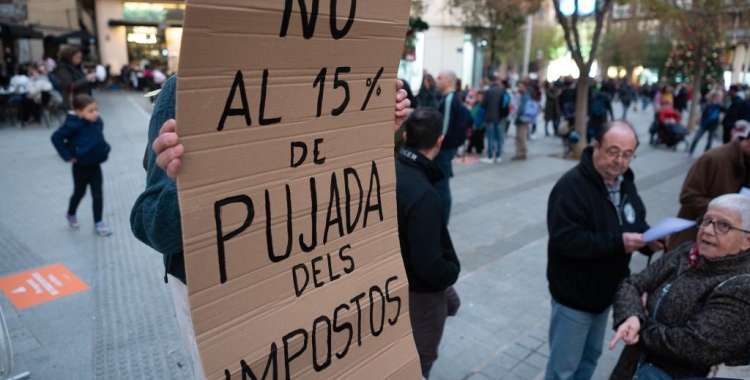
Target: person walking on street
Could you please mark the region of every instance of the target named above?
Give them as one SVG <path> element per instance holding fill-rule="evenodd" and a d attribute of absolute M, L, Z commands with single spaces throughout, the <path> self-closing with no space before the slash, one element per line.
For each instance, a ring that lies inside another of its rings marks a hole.
<path fill-rule="evenodd" d="M 90 186 L 93 201 L 94 231 L 101 236 L 107 236 L 111 234 L 111 230 L 102 219 L 103 209 L 103 179 L 101 164 L 107 160 L 110 150 L 110 145 L 105 141 L 103 133 L 103 123 L 99 115 L 97 102 L 89 95 L 77 95 L 72 102 L 74 113 L 68 114 L 64 123 L 51 137 L 52 142 L 58 153 L 63 160 L 72 164 L 74 191 L 70 200 L 66 218 L 71 229 L 78 229 L 79 225 L 76 215 L 77 209 L 86 192 L 86 188 Z"/>
<path fill-rule="evenodd" d="M 619 90 L 619 98 L 622 104 L 623 108 L 622 119 L 626 120 L 629 109 L 635 97 L 635 91 L 631 85 L 627 81 L 623 81 Z"/>
<path fill-rule="evenodd" d="M 511 160 L 515 161 L 527 159 L 527 137 L 530 125 L 536 120 L 535 108 L 538 112 L 538 105 L 533 104 L 534 102 L 529 93 L 525 83 L 521 82 L 518 86 L 518 106 L 515 119 L 516 131 L 515 145 L 516 151 L 515 155 Z"/>
<path fill-rule="evenodd" d="M 637 250 L 649 255 L 663 248 L 663 243 L 655 241 L 646 245 L 642 235 L 649 227 L 646 221 L 646 210 L 635 186 L 633 173 L 629 167 L 638 146 L 637 135 L 630 125 L 623 121 L 604 123 L 597 133 L 593 146 L 586 148 L 579 164 L 565 174 L 555 185 L 549 197 L 547 212 L 547 223 L 549 236 L 547 273 L 552 306 L 549 330 L 549 352 L 545 380 L 591 380 L 602 351 L 608 317 L 618 283 L 629 276 L 629 265 L 632 253 Z"/>
<path fill-rule="evenodd" d="M 706 132 L 708 133 L 706 146 L 705 147 L 704 152 L 708 152 L 712 145 L 713 139 L 718 127 L 721 109 L 720 100 L 720 96 L 714 93 L 705 105 L 702 113 L 701 124 L 691 144 L 689 151 L 689 155 L 692 156 L 699 141 Z"/>
<path fill-rule="evenodd" d="M 562 90 L 556 87 L 553 82 L 548 82 L 545 88 L 545 98 L 544 120 L 545 137 L 550 135 L 547 125 L 552 122 L 553 136 L 557 135 L 561 114 L 559 100 Z"/>
<path fill-rule="evenodd" d="M 409 285 L 409 313 L 413 334 L 420 360 L 423 377 L 428 380 L 433 363 L 438 359 L 438 348 L 441 340 L 446 319 L 451 308 L 448 290 L 457 280 L 460 270 L 460 265 L 445 222 L 442 216 L 442 201 L 433 184 L 441 179 L 443 174 L 432 161 L 439 153 L 443 138 L 441 134 L 442 115 L 433 108 L 417 108 L 406 121 L 405 145 L 396 161 L 397 188 L 396 193 L 399 239 L 403 261 Z"/>
<path fill-rule="evenodd" d="M 484 122 L 487 139 L 487 158 L 481 160 L 486 163 L 497 163 L 502 161 L 502 153 L 504 142 L 504 124 L 507 120 L 508 112 L 507 112 L 510 101 L 510 97 L 505 89 L 499 84 L 499 78 L 493 75 L 490 79 L 491 83 L 489 89 L 485 91 L 481 106 L 485 109 Z"/>

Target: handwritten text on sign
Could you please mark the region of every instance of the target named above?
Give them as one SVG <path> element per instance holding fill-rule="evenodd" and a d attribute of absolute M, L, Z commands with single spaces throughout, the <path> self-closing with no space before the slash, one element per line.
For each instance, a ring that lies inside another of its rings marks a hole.
<path fill-rule="evenodd" d="M 408 310 L 407 286 L 399 253 L 396 232 L 391 130 L 393 115 L 392 80 L 408 12 L 388 25 L 401 40 L 374 35 L 371 40 L 391 48 L 345 65 L 329 62 L 346 56 L 322 49 L 325 40 L 349 43 L 351 34 L 365 47 L 369 42 L 361 34 L 377 31 L 377 24 L 358 29 L 359 22 L 371 22 L 381 16 L 373 1 L 286 0 L 277 12 L 277 2 L 267 1 L 252 11 L 263 16 L 246 22 L 257 30 L 225 27 L 226 35 L 249 39 L 252 34 L 269 52 L 256 51 L 232 71 L 232 82 L 211 94 L 222 99 L 219 112 L 194 112 L 197 127 L 183 134 L 187 152 L 193 152 L 193 160 L 212 160 L 208 153 L 227 156 L 235 168 L 213 173 L 206 164 L 204 176 L 182 175 L 180 189 L 189 291 L 197 339 L 207 376 L 215 378 L 219 370 L 225 379 L 348 378 L 355 372 L 365 378 L 404 378 L 419 372 L 408 323 L 398 323 Z M 187 99 L 202 78 L 191 70 L 203 68 L 188 62 L 181 64 L 180 88 Z M 206 260 L 205 194 L 222 194 L 211 202 L 213 239 L 212 264 Z M 310 62 L 329 60 L 308 77 L 308 62 L 283 56 L 304 50 L 307 43 L 317 46 Z M 190 3 L 210 4 L 204 0 L 189 0 L 183 51 L 201 25 L 191 23 Z M 391 105 L 385 118 L 384 99 L 377 101 L 376 111 L 369 108 L 385 92 Z M 409 10 L 405 0 L 390 0 L 396 9 Z M 279 166 L 279 145 L 283 144 L 285 168 Z M 265 54 L 276 61 L 263 63 L 256 58 Z M 274 37 L 268 35 L 271 20 L 276 20 Z M 256 147 L 239 150 L 237 140 Z M 214 122 L 206 122 L 206 113 L 214 113 Z M 189 172 L 191 156 L 186 156 L 185 172 Z M 219 187 L 210 193 L 200 189 L 209 186 Z M 342 151 L 341 144 L 360 144 Z M 248 179 L 235 179 L 244 170 Z M 271 160 L 260 152 L 274 152 Z M 292 42 L 296 49 L 279 47 Z M 235 0 L 219 0 L 224 3 L 243 3 Z M 216 13 L 230 13 L 218 6 Z M 388 77 L 388 87 L 379 83 Z M 218 185 L 205 178 L 212 175 Z"/>

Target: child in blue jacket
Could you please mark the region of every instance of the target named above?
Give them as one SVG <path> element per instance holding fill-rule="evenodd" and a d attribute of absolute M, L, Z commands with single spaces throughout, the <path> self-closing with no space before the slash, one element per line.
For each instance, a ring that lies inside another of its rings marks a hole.
<path fill-rule="evenodd" d="M 75 97 L 72 102 L 73 111 L 68 114 L 64 123 L 51 137 L 52 143 L 63 160 L 73 164 L 72 169 L 74 185 L 74 192 L 70 200 L 68 211 L 66 215 L 69 225 L 73 229 L 79 229 L 79 224 L 76 217 L 77 208 L 86 191 L 86 187 L 90 185 L 93 201 L 93 208 L 96 233 L 101 236 L 107 236 L 111 234 L 111 229 L 102 221 L 103 203 L 102 190 L 103 178 L 100 164 L 107 160 L 110 149 L 110 145 L 105 141 L 103 133 L 103 123 L 99 115 L 98 106 L 94 98 L 88 95 L 83 94 Z"/>

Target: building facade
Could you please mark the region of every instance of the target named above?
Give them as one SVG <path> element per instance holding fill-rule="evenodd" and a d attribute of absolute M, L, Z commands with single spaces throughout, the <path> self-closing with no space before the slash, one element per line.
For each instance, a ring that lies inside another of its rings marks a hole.
<path fill-rule="evenodd" d="M 141 70 L 147 65 L 161 67 L 165 72 L 176 73 L 179 65 L 179 55 L 182 37 L 182 25 L 185 9 L 184 1 L 139 2 L 116 0 L 96 0 L 96 28 L 99 39 L 99 50 L 102 62 L 110 67 L 111 75 L 119 75 L 125 65 L 138 66 Z"/>

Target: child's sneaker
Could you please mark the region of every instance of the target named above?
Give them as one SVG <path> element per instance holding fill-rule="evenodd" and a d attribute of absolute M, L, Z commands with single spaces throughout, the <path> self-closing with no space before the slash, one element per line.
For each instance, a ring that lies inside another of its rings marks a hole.
<path fill-rule="evenodd" d="M 66 214 L 66 218 L 69 224 L 69 227 L 74 230 L 79 228 L 79 224 L 75 215 Z"/>
<path fill-rule="evenodd" d="M 98 235 L 103 236 L 108 236 L 112 233 L 111 232 L 110 228 L 102 221 L 96 223 L 95 227 L 95 231 Z"/>

